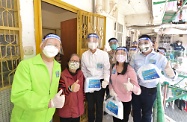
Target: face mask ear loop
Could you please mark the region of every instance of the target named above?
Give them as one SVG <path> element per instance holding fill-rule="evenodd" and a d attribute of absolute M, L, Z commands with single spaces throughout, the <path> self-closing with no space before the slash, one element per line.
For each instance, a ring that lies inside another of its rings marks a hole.
<path fill-rule="evenodd" d="M 125 56 L 126 58 L 125 62 L 127 63 L 128 61 L 128 56 L 127 55 Z"/>
<path fill-rule="evenodd" d="M 151 41 L 150 44 L 151 48 L 153 45 L 153 43 Z"/>

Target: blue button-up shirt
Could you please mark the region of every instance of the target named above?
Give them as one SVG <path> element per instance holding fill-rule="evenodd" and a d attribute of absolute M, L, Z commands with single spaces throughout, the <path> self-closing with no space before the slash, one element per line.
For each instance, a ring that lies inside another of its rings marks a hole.
<path fill-rule="evenodd" d="M 131 60 L 130 64 L 135 70 L 137 74 L 138 69 L 142 66 L 148 64 L 155 64 L 158 68 L 159 69 L 163 71 L 164 71 L 164 70 L 166 66 L 168 61 L 167 60 L 165 56 L 161 55 L 161 54 L 156 52 L 153 50 L 150 54 L 146 55 L 142 54 L 143 53 L 138 53 L 134 55 L 133 56 Z M 148 82 L 142 81 L 139 77 L 138 79 L 139 85 L 143 86 L 147 88 L 152 88 L 156 87 L 157 83 L 158 85 L 159 80 L 153 80 L 153 82 Z"/>

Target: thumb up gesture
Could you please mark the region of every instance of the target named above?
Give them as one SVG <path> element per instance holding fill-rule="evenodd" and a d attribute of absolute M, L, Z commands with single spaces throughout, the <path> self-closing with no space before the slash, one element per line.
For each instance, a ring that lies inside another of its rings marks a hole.
<path fill-rule="evenodd" d="M 78 92 L 80 88 L 79 80 L 78 80 L 72 84 L 71 87 L 72 92 Z"/>
<path fill-rule="evenodd" d="M 132 91 L 134 86 L 130 81 L 130 79 L 129 77 L 127 83 L 125 83 L 123 84 L 125 89 L 128 91 Z"/>
<path fill-rule="evenodd" d="M 62 93 L 62 88 L 54 97 L 54 98 L 50 100 L 49 108 L 62 108 L 64 105 L 65 99 L 65 95 L 61 95 Z"/>

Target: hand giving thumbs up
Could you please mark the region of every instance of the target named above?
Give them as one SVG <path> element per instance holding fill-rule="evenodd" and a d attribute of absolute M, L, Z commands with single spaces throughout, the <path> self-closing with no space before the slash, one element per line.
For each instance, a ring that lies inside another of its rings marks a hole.
<path fill-rule="evenodd" d="M 65 95 L 61 95 L 62 93 L 62 88 L 54 97 L 54 98 L 50 100 L 49 108 L 62 108 L 64 105 L 65 99 Z"/>
<path fill-rule="evenodd" d="M 134 86 L 130 81 L 130 79 L 129 77 L 127 83 L 125 83 L 123 84 L 125 89 L 128 91 L 132 91 Z"/>
<path fill-rule="evenodd" d="M 78 92 L 80 88 L 79 80 L 78 80 L 72 84 L 71 87 L 72 92 Z"/>

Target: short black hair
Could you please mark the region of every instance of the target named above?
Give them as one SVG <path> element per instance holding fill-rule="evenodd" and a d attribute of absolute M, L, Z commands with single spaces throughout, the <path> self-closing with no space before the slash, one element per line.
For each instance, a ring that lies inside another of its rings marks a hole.
<path fill-rule="evenodd" d="M 51 34 L 58 35 L 54 33 L 49 33 L 45 35 L 44 35 L 43 39 L 44 39 L 49 35 Z"/>
<path fill-rule="evenodd" d="M 150 39 L 151 41 L 151 37 L 149 35 L 143 34 L 145 35 L 142 35 L 138 38 L 140 39 L 141 38 L 145 38 L 145 37 Z"/>
<path fill-rule="evenodd" d="M 166 48 L 162 47 L 159 47 L 157 51 L 158 53 L 159 51 L 159 49 L 164 50 L 166 53 Z"/>
<path fill-rule="evenodd" d="M 116 40 L 117 42 L 119 41 L 115 38 L 111 38 L 107 41 L 110 42 L 112 40 Z"/>

